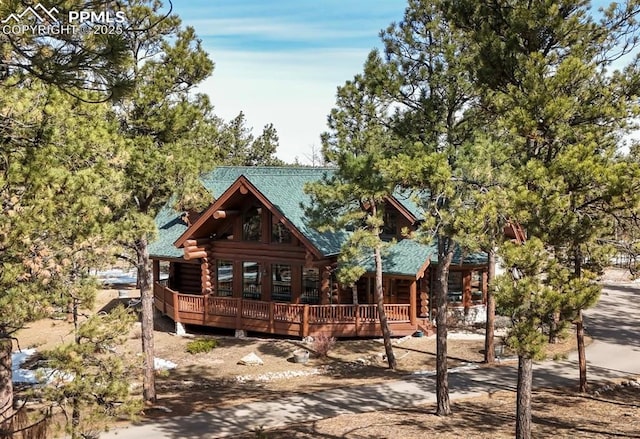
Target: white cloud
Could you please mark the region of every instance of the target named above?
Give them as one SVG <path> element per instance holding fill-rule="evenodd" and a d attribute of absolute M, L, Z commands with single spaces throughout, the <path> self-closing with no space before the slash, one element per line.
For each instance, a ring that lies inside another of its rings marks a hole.
<path fill-rule="evenodd" d="M 371 37 L 371 31 L 353 26 L 348 28 L 331 23 L 323 22 L 303 22 L 289 21 L 270 17 L 269 19 L 255 18 L 230 18 L 190 20 L 188 24 L 196 28 L 199 36 L 204 37 L 236 36 L 269 38 L 290 41 L 320 42 L 324 39 L 337 39 L 364 38 Z"/>

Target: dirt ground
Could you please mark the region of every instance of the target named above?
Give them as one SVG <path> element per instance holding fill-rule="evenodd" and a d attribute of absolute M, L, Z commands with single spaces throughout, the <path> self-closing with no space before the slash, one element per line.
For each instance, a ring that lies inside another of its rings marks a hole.
<path fill-rule="evenodd" d="M 390 439 L 401 438 L 405 439 L 422 438 L 450 439 L 469 438 L 489 439 L 514 437 L 515 427 L 515 393 L 501 391 L 488 396 L 452 402 L 453 415 L 446 417 L 434 416 L 435 407 L 431 405 L 353 415 L 345 415 L 308 423 L 288 426 L 282 429 L 255 432 L 235 437 L 245 439 L 260 437 L 264 439 L 301 439 L 332 438 L 355 439 L 369 438 Z M 640 438 L 640 387 L 624 386 L 597 395 L 583 395 L 557 390 L 546 390 L 534 391 L 532 407 L 532 437 L 547 438 L 610 438 L 615 437 Z"/>
<path fill-rule="evenodd" d="M 179 337 L 173 334 L 174 326 L 170 319 L 164 318 L 156 323 L 155 340 L 156 357 L 174 362 L 177 368 L 157 373 L 157 389 L 159 400 L 156 408 L 146 409 L 145 416 L 154 417 L 182 415 L 215 407 L 238 404 L 259 399 L 276 399 L 284 395 L 330 388 L 393 380 L 407 373 L 435 369 L 435 337 L 407 337 L 394 339 L 394 352 L 398 362 L 398 370 L 390 371 L 383 360 L 384 348 L 380 339 L 354 340 L 339 340 L 326 358 L 313 354 L 313 344 L 305 344 L 300 339 L 270 338 L 253 334 L 246 338 L 235 338 L 232 332 L 218 332 L 196 327 L 188 327 L 189 337 Z M 72 324 L 64 320 L 45 319 L 31 323 L 17 334 L 21 348 L 49 349 L 59 343 L 72 341 Z M 450 367 L 483 361 L 484 340 L 481 335 L 452 335 L 448 343 Z M 140 364 L 141 332 L 139 323 L 132 328 L 124 346 L 118 347 L 118 352 L 134 364 Z M 128 303 L 130 298 L 121 299 L 118 292 L 126 287 L 118 286 L 100 291 L 93 312 L 106 312 L 119 303 Z M 210 352 L 193 355 L 186 351 L 187 343 L 198 338 L 215 338 L 219 346 Z M 576 343 L 571 339 L 549 347 L 549 356 L 554 357 L 574 349 Z M 292 352 L 301 348 L 308 349 L 312 353 L 306 365 L 293 362 Z M 265 363 L 259 366 L 238 365 L 239 360 L 253 352 Z M 136 297 L 139 293 L 128 286 L 129 297 Z M 135 388 L 139 390 L 140 383 L 134 383 Z"/>

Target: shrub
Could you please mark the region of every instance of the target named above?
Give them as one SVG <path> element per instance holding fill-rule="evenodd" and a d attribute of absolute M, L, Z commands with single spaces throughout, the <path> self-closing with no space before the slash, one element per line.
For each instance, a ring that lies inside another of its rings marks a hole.
<path fill-rule="evenodd" d="M 191 354 L 205 353 L 210 351 L 217 347 L 217 340 L 213 339 L 197 339 L 187 343 L 186 347 L 186 351 Z"/>
<path fill-rule="evenodd" d="M 320 334 L 314 338 L 312 343 L 313 349 L 316 353 L 318 355 L 322 357 L 327 357 L 328 353 L 334 347 L 336 342 L 336 338 L 328 336 L 325 334 Z"/>

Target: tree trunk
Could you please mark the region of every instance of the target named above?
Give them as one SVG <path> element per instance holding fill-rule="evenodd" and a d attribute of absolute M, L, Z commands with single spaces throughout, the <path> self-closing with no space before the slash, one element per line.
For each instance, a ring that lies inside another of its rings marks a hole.
<path fill-rule="evenodd" d="M 81 439 L 82 437 L 79 431 L 80 421 L 80 415 L 81 417 L 79 403 L 78 399 L 74 397 L 72 401 L 72 414 L 71 431 L 71 435 L 72 439 Z"/>
<path fill-rule="evenodd" d="M 146 237 L 136 242 L 137 268 L 138 282 L 140 286 L 140 291 L 142 306 L 142 320 L 141 324 L 142 334 L 142 348 L 144 365 L 143 386 L 143 401 L 152 403 L 156 401 L 155 377 L 154 368 L 154 332 L 153 307 L 152 272 L 152 267 L 148 252 L 148 245 Z"/>
<path fill-rule="evenodd" d="M 438 239 L 438 264 L 436 268 L 435 279 L 435 293 L 437 306 L 436 323 L 437 344 L 436 361 L 436 389 L 437 405 L 436 414 L 439 416 L 451 415 L 448 382 L 447 343 L 447 334 L 448 330 L 447 325 L 448 281 L 449 268 L 453 257 L 454 245 L 448 238 L 440 236 Z"/>
<path fill-rule="evenodd" d="M 9 338 L 0 338 L 0 432 L 9 430 L 14 412 L 13 403 L 12 368 L 12 360 L 11 356 L 12 350 L 12 340 Z"/>
<path fill-rule="evenodd" d="M 579 364 L 579 392 L 586 393 L 588 389 L 586 356 L 584 334 L 584 328 L 582 310 L 579 310 L 576 325 L 576 334 Z M 582 274 L 582 256 L 579 248 L 577 245 L 574 254 L 574 273 L 577 278 L 580 278 Z"/>
<path fill-rule="evenodd" d="M 384 341 L 384 350 L 387 355 L 387 362 L 389 365 L 389 369 L 395 369 L 397 366 L 396 357 L 393 353 L 393 347 L 391 343 L 391 332 L 389 329 L 389 322 L 387 319 L 387 314 L 384 310 L 384 292 L 382 288 L 382 256 L 380 248 L 381 244 L 379 239 L 373 252 L 376 266 L 376 302 L 378 306 L 378 316 L 380 319 L 380 327 L 382 330 L 382 338 Z M 371 213 L 374 217 L 377 213 L 377 212 L 375 203 L 371 203 L 372 208 Z M 377 227 L 372 231 L 379 238 L 380 236 L 380 231 Z"/>
<path fill-rule="evenodd" d="M 486 320 L 485 333 L 485 350 L 484 361 L 488 364 L 493 364 L 495 360 L 494 333 L 495 327 L 495 307 L 496 309 L 495 298 L 493 292 L 493 283 L 495 278 L 496 258 L 495 248 L 492 246 L 488 252 L 488 263 L 487 286 Z"/>
<path fill-rule="evenodd" d="M 352 303 L 355 305 L 357 305 L 359 301 L 358 298 L 358 293 L 357 282 L 354 282 L 352 288 Z"/>
<path fill-rule="evenodd" d="M 532 369 L 533 363 L 533 359 L 519 355 L 518 360 L 517 404 L 516 415 L 516 439 L 529 439 L 532 437 L 531 414 L 531 406 L 532 384 L 533 373 Z"/>
<path fill-rule="evenodd" d="M 584 330 L 582 314 L 582 311 L 579 311 L 579 315 L 578 319 L 576 323 L 576 329 L 577 343 L 579 362 L 579 391 L 585 394 L 588 390 L 587 373 L 586 354 L 585 349 Z"/>
<path fill-rule="evenodd" d="M 555 344 L 559 343 L 558 328 L 558 324 L 560 317 L 559 312 L 554 312 L 552 322 L 551 320 L 548 342 L 550 344 Z"/>

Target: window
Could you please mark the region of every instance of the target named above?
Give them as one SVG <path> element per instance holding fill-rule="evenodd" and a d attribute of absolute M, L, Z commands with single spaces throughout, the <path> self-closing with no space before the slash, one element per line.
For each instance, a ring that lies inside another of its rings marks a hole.
<path fill-rule="evenodd" d="M 473 305 L 480 305 L 484 303 L 483 284 L 483 271 L 471 271 L 470 300 Z"/>
<path fill-rule="evenodd" d="M 291 288 L 291 274 L 292 272 L 291 265 L 281 264 L 272 264 L 272 301 L 278 301 L 291 302 L 292 293 Z"/>
<path fill-rule="evenodd" d="M 319 268 L 303 268 L 303 289 L 301 297 L 301 302 L 305 304 L 318 304 L 320 301 L 320 285 Z"/>
<path fill-rule="evenodd" d="M 292 243 L 292 237 L 289 229 L 285 227 L 282 223 L 278 221 L 276 217 L 273 217 L 273 220 L 271 232 L 271 242 L 276 243 Z"/>
<path fill-rule="evenodd" d="M 383 224 L 381 232 L 381 240 L 389 241 L 396 237 L 397 233 L 397 211 L 390 209 L 384 211 L 383 218 Z"/>
<path fill-rule="evenodd" d="M 243 299 L 261 300 L 261 265 L 256 262 L 243 262 Z"/>
<path fill-rule="evenodd" d="M 247 210 L 243 216 L 243 240 L 250 241 L 260 241 L 262 236 L 261 217 L 262 213 L 262 209 L 254 206 Z"/>
<path fill-rule="evenodd" d="M 463 300 L 463 273 L 460 271 L 450 271 L 448 279 L 448 297 L 449 303 L 456 304 L 462 304 Z"/>
<path fill-rule="evenodd" d="M 233 295 L 233 263 L 229 261 L 218 260 L 217 265 L 217 296 L 224 297 L 229 297 Z"/>

